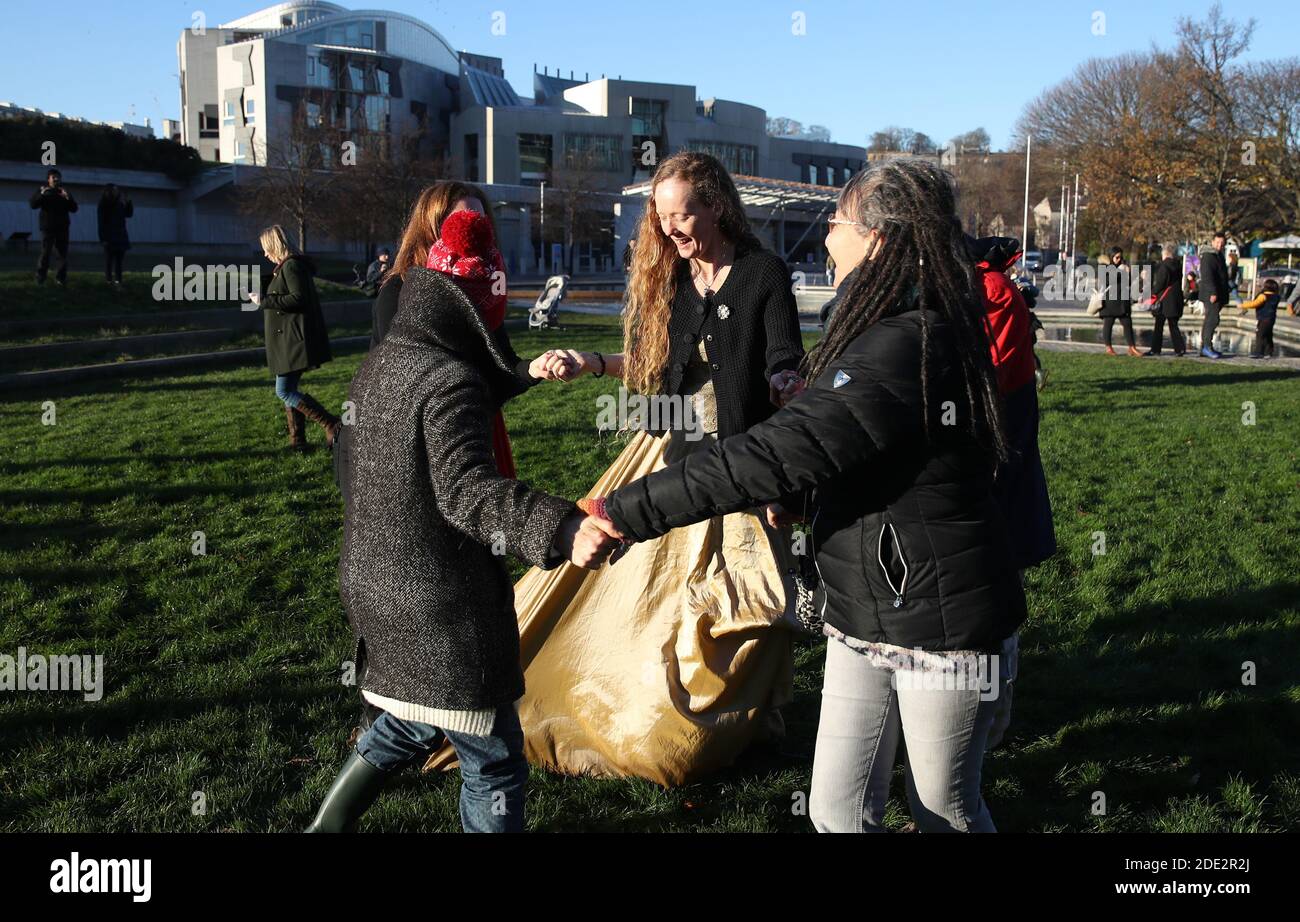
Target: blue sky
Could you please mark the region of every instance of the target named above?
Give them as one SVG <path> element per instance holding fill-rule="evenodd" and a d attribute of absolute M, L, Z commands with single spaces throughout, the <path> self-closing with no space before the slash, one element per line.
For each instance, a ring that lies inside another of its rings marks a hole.
<path fill-rule="evenodd" d="M 699 94 L 750 103 L 804 123 L 829 126 L 835 141 L 862 144 L 871 131 L 894 123 L 922 131 L 941 142 L 962 131 L 984 126 L 998 147 L 1009 144 L 1012 127 L 1024 104 L 1086 59 L 1168 44 L 1178 15 L 1202 16 L 1209 0 L 1127 2 L 1052 0 L 1037 4 L 1018 2 L 842 2 L 838 0 L 733 0 L 664 4 L 567 0 L 457 0 L 343 0 L 351 8 L 384 8 L 419 16 L 443 34 L 454 48 L 502 57 L 515 90 L 530 95 L 533 65 L 655 81 L 694 84 Z M 223 0 L 2 0 L 0 14 L 5 36 L 0 61 L 0 100 L 101 120 L 154 120 L 180 116 L 175 41 L 195 10 L 203 10 L 210 25 L 230 20 L 269 4 Z M 1256 0 L 1227 4 L 1228 16 L 1259 22 L 1249 58 L 1273 58 L 1300 54 L 1300 20 L 1293 0 Z M 492 35 L 492 15 L 505 12 L 505 35 Z M 791 34 L 794 13 L 805 15 L 806 35 Z M 1093 35 L 1094 12 L 1105 13 L 1105 35 Z"/>

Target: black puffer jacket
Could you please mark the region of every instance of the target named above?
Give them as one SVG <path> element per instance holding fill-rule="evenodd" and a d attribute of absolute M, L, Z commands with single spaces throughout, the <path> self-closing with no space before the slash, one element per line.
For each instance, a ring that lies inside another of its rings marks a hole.
<path fill-rule="evenodd" d="M 852 637 L 929 650 L 994 649 L 1026 618 L 1025 602 L 1003 518 L 992 496 L 990 464 L 980 446 L 958 426 L 943 424 L 945 409 L 961 419 L 968 409 L 949 325 L 931 316 L 930 440 L 925 436 L 920 381 L 920 312 L 914 308 L 879 321 L 858 337 L 809 390 L 763 423 L 613 493 L 606 504 L 612 521 L 628 536 L 643 540 L 695 521 L 755 506 L 817 486 L 814 540 L 817 564 L 827 590 L 825 621 Z"/>

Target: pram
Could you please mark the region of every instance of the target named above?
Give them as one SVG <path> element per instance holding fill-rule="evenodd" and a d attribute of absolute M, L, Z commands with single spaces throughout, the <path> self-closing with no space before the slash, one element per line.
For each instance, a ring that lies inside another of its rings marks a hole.
<path fill-rule="evenodd" d="M 529 313 L 529 329 L 546 329 L 559 326 L 558 320 L 559 306 L 563 299 L 567 289 L 568 275 L 559 275 L 548 278 L 543 289 Z"/>

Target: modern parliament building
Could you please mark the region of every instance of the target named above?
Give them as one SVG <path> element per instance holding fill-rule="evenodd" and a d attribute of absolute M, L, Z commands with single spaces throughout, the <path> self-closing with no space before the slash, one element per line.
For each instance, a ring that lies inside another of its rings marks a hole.
<path fill-rule="evenodd" d="M 583 254 L 589 269 L 613 268 L 615 241 L 631 224 L 630 209 L 617 207 L 625 189 L 640 195 L 657 159 L 682 149 L 704 150 L 717 156 L 731 172 L 777 190 L 789 187 L 793 195 L 759 196 L 752 201 L 780 203 L 775 225 L 771 206 L 752 214 L 793 263 L 806 255 L 788 243 L 797 237 L 805 249 L 820 247 L 820 235 L 809 234 L 799 217 L 813 200 L 823 212 L 826 201 L 866 160 L 864 147 L 809 139 L 767 136 L 767 115 L 760 107 L 719 99 L 698 100 L 695 86 L 600 77 L 594 80 L 534 68 L 532 94 L 522 97 L 505 78 L 501 58 L 455 50 L 435 28 L 407 14 L 378 10 L 352 10 L 321 0 L 300 0 L 275 5 L 221 25 L 191 24 L 178 39 L 182 142 L 198 150 L 204 160 L 252 166 L 264 166 L 301 118 L 375 136 L 389 143 L 416 138 L 420 155 L 445 159 L 453 176 L 484 185 L 495 203 L 507 259 L 515 269 L 534 269 L 541 252 L 530 238 L 530 212 L 540 206 L 539 187 L 545 182 L 550 190 L 578 183 L 591 192 L 608 194 L 624 231 Z"/>

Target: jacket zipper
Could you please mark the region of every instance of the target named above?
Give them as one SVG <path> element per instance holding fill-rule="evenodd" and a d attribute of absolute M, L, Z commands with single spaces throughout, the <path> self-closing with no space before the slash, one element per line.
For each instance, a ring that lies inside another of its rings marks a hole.
<path fill-rule="evenodd" d="M 891 522 L 886 522 L 882 527 L 878 540 L 877 556 L 879 565 L 889 587 L 895 594 L 893 607 L 898 608 L 902 606 L 909 573 L 909 568 L 895 529 Z M 883 538 L 887 527 L 893 539 L 894 545 L 898 550 L 898 555 L 903 565 L 903 577 L 899 586 L 895 587 L 887 566 L 883 559 Z"/>
<path fill-rule="evenodd" d="M 815 533 L 816 522 L 820 514 L 820 506 L 819 504 L 817 510 L 814 514 L 810 529 L 809 536 L 812 547 L 814 568 L 818 576 L 819 585 L 822 591 L 823 599 L 823 603 L 819 614 L 824 622 L 829 598 L 829 594 L 826 590 L 826 584 L 817 561 L 816 543 L 813 537 Z"/>

